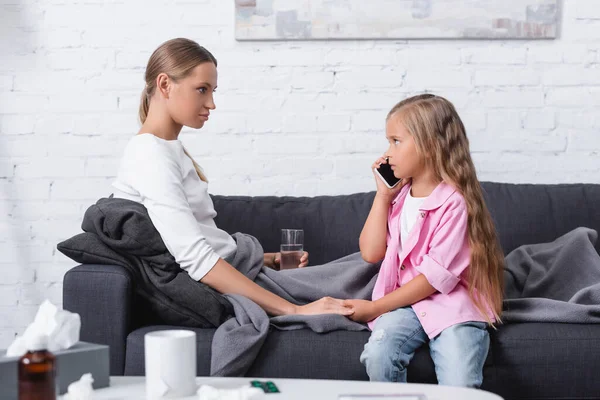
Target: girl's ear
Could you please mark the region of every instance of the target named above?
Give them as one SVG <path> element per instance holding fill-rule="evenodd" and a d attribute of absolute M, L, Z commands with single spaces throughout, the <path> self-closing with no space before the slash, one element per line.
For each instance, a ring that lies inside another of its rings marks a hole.
<path fill-rule="evenodd" d="M 172 86 L 172 82 L 168 75 L 164 73 L 162 73 L 157 76 L 156 81 L 156 87 L 157 89 L 165 99 L 169 99 L 169 94 Z"/>

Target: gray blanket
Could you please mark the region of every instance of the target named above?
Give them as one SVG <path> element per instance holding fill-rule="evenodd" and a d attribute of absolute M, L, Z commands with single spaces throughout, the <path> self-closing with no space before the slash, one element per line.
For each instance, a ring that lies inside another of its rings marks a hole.
<path fill-rule="evenodd" d="M 600 257 L 594 247 L 598 235 L 596 231 L 588 228 L 578 228 L 560 237 L 551 243 L 533 244 L 519 247 L 507 255 L 505 270 L 505 295 L 503 317 L 505 322 L 548 322 L 571 323 L 600 323 Z"/>

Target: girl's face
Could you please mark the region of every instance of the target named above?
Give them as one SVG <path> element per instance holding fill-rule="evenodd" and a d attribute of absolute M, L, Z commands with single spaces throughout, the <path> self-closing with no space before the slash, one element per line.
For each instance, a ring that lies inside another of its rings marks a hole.
<path fill-rule="evenodd" d="M 211 62 L 206 62 L 196 66 L 188 76 L 175 82 L 172 81 L 172 86 L 169 92 L 169 97 L 166 102 L 168 111 L 171 117 L 176 123 L 196 129 L 200 129 L 209 118 L 210 111 L 216 108 L 213 97 L 217 84 L 217 73 L 216 66 Z"/>
<path fill-rule="evenodd" d="M 411 134 L 409 133 L 401 122 L 399 117 L 390 117 L 386 124 L 386 137 L 389 143 L 389 147 L 385 155 L 389 159 L 388 161 L 394 173 L 397 178 L 411 178 L 422 173 L 425 165 L 423 158 L 418 154 L 416 145 Z"/>

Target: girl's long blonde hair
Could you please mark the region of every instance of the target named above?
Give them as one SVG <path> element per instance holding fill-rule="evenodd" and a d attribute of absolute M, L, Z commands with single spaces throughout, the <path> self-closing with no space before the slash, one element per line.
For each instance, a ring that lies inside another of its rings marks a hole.
<path fill-rule="evenodd" d="M 191 40 L 183 38 L 176 38 L 165 42 L 158 47 L 152 54 L 146 67 L 145 78 L 146 85 L 141 95 L 141 100 L 139 110 L 139 118 L 142 124 L 145 122 L 148 114 L 151 99 L 156 89 L 156 79 L 160 73 L 165 73 L 175 82 L 188 76 L 194 68 L 203 63 L 211 62 L 217 67 L 217 60 L 208 50 Z M 201 168 L 184 147 L 184 152 L 192 161 L 197 173 L 201 180 L 207 182 L 207 179 Z"/>
<path fill-rule="evenodd" d="M 504 256 L 500 246 L 492 218 L 484 200 L 483 193 L 470 153 L 465 127 L 452 103 L 444 98 L 430 94 L 423 94 L 406 99 L 395 105 L 386 118 L 398 118 L 414 139 L 417 150 L 432 169 L 437 179 L 453 186 L 460 192 L 466 202 L 468 217 L 468 234 L 471 251 L 471 261 L 467 276 L 469 294 L 480 313 L 492 324 L 487 312 L 489 305 L 497 322 L 501 321 L 503 293 L 503 278 Z"/>

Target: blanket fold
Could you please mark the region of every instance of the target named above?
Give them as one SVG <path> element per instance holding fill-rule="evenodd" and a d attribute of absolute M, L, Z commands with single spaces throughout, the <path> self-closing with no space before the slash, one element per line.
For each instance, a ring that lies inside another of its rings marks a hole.
<path fill-rule="evenodd" d="M 594 246 L 598 237 L 598 232 L 581 226 L 548 243 L 534 244 L 521 246 L 507 255 L 505 266 L 505 298 L 503 308 L 503 319 L 507 322 L 547 322 L 570 323 L 600 323 L 600 257 Z"/>

